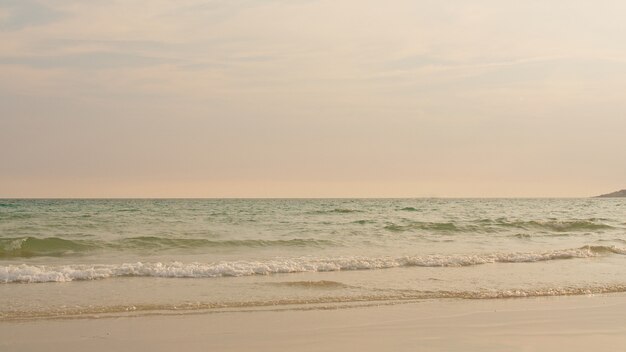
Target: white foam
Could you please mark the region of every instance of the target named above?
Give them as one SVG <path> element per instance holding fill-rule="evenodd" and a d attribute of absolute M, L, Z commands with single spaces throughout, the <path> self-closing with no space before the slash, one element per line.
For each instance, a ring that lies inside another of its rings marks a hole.
<path fill-rule="evenodd" d="M 315 258 L 307 257 L 262 261 L 239 261 L 208 263 L 183 263 L 179 262 L 163 263 L 127 263 L 116 265 L 64 265 L 60 266 L 26 265 L 28 264 L 0 266 L 0 283 L 20 282 L 25 283 L 56 282 L 65 282 L 79 280 L 93 280 L 125 276 L 179 278 L 208 278 L 238 276 L 265 275 L 281 273 L 320 272 L 351 270 L 368 270 L 415 266 L 424 267 L 453 267 L 468 266 L 492 263 L 517 263 L 593 257 L 609 253 L 626 254 L 626 248 L 599 246 L 585 246 L 580 248 L 531 253 L 501 253 L 473 255 L 443 255 L 411 256 L 395 258 L 385 257 L 374 258 L 362 257 Z"/>

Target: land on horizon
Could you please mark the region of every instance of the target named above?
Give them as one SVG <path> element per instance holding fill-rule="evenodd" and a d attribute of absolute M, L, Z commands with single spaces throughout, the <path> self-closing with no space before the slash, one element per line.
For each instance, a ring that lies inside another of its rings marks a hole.
<path fill-rule="evenodd" d="M 622 190 L 606 194 L 603 194 L 596 197 L 598 198 L 609 198 L 622 197 L 626 197 L 626 189 L 622 189 Z"/>

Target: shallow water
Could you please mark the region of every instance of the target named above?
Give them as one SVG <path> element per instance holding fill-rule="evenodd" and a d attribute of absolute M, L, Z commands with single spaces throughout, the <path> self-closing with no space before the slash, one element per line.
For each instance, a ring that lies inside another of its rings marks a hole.
<path fill-rule="evenodd" d="M 626 199 L 374 199 L 256 200 L 0 200 L 0 313 L 3 319 L 38 317 L 75 316 L 134 311 L 149 312 L 206 310 L 228 308 L 332 304 L 340 302 L 381 302 L 443 298 L 502 298 L 531 296 L 626 292 Z"/>

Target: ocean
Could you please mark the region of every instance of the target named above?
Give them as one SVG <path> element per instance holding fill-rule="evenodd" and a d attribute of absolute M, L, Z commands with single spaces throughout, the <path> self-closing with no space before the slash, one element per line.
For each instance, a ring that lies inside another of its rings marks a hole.
<path fill-rule="evenodd" d="M 626 292 L 626 199 L 194 199 L 0 200 L 0 320 L 94 317 L 124 315 L 177 314 L 209 312 L 302 309 L 335 309 L 354 306 L 396 304 L 426 300 L 499 299 Z"/>

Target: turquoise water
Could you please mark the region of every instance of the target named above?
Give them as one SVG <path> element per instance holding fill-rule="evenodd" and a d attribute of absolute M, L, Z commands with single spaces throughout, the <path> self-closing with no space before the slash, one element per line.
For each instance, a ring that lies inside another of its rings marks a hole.
<path fill-rule="evenodd" d="M 235 200 L 0 200 L 0 313 L 4 318 L 74 316 L 134 311 L 146 312 L 213 309 L 392 301 L 453 298 L 487 298 L 620 292 L 626 289 L 626 199 L 271 199 Z"/>

